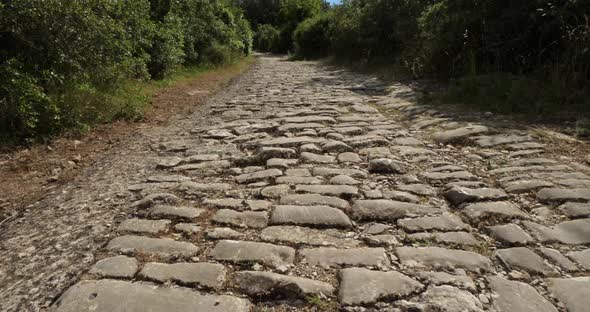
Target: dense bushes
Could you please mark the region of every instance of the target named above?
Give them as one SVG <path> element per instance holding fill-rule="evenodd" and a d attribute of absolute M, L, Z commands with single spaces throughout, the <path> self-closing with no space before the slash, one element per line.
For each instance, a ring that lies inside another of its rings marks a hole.
<path fill-rule="evenodd" d="M 294 33 L 293 38 L 295 49 L 295 56 L 302 58 L 309 58 L 326 56 L 330 53 L 331 44 L 330 46 L 331 30 L 333 17 L 330 13 L 326 13 L 305 20 L 299 24 Z"/>
<path fill-rule="evenodd" d="M 255 40 L 255 44 L 258 50 L 265 52 L 280 52 L 279 49 L 280 31 L 272 25 L 268 24 L 262 24 L 264 25 L 259 25 L 256 33 Z"/>
<path fill-rule="evenodd" d="M 23 142 L 54 134 L 64 128 L 84 127 L 91 123 L 122 117 L 134 118 L 138 112 L 133 103 L 113 97 L 121 92 L 128 79 L 161 79 L 181 65 L 197 65 L 207 63 L 221 64 L 252 49 L 252 33 L 240 10 L 228 0 L 128 0 L 124 1 L 92 0 L 71 1 L 59 0 L 13 0 L 0 2 L 0 139 Z"/>
<path fill-rule="evenodd" d="M 454 85 L 454 89 L 481 95 L 480 100 L 495 98 L 497 107 L 514 107 L 518 111 L 527 111 L 524 107 L 544 106 L 538 102 L 532 103 L 529 95 L 536 92 L 524 89 L 526 85 L 534 85 L 536 90 L 548 89 L 552 92 L 544 96 L 554 102 L 574 107 L 576 101 L 589 104 L 590 86 L 590 31 L 590 1 L 561 0 L 557 1 L 532 0 L 344 0 L 343 4 L 302 22 L 293 37 L 299 57 L 324 56 L 327 50 L 338 59 L 365 64 L 371 63 L 392 65 L 416 77 L 433 77 L 447 79 L 462 78 Z M 511 96 L 490 97 L 484 94 L 499 92 L 500 88 L 508 88 L 503 92 Z M 519 93 L 524 95 L 519 99 L 526 103 L 516 105 Z M 500 101 L 513 104 L 506 105 Z"/>

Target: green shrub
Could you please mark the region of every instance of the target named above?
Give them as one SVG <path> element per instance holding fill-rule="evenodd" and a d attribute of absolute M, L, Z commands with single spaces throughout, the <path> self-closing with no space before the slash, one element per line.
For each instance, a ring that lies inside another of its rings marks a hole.
<path fill-rule="evenodd" d="M 142 104 L 146 101 L 133 96 L 138 92 L 126 89 L 130 81 L 142 81 L 150 78 L 161 79 L 182 65 L 222 64 L 240 55 L 250 53 L 252 46 L 252 32 L 248 22 L 232 1 L 188 0 L 131 0 L 119 1 L 103 0 L 81 1 L 51 0 L 13 0 L 0 2 L 0 69 L 2 73 L 0 91 L 0 137 L 13 141 L 27 142 L 53 135 L 63 129 L 70 128 L 84 129 L 95 123 L 106 122 L 119 118 L 134 119 L 141 116 Z"/>
<path fill-rule="evenodd" d="M 310 58 L 327 56 L 329 54 L 331 46 L 330 42 L 331 28 L 333 21 L 333 16 L 329 14 L 322 14 L 315 17 L 310 18 L 300 23 L 294 33 L 293 38 L 295 49 L 295 55 L 299 58 Z"/>
<path fill-rule="evenodd" d="M 152 79 L 161 79 L 172 72 L 182 64 L 184 60 L 184 36 L 181 21 L 182 20 L 173 14 L 168 13 L 162 22 L 158 22 L 157 29 L 153 41 L 152 47 L 150 51 L 150 57 L 149 68 Z"/>
<path fill-rule="evenodd" d="M 258 26 L 258 31 L 256 32 L 255 41 L 255 45 L 258 50 L 262 52 L 278 52 L 279 40 L 279 30 L 271 25 L 266 24 Z"/>

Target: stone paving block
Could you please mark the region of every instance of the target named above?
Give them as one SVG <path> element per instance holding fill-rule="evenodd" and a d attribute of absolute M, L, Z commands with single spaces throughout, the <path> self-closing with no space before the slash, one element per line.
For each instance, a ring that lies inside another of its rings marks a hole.
<path fill-rule="evenodd" d="M 143 283 L 134 283 L 111 280 L 101 280 L 97 281 L 82 281 L 72 287 L 62 295 L 54 305 L 55 312 L 79 312 L 83 311 L 104 312 L 165 312 L 174 311 L 183 312 L 196 311 L 219 312 L 249 312 L 252 306 L 248 300 L 232 296 L 201 294 L 186 288 L 165 288 L 155 287 L 151 284 Z"/>
<path fill-rule="evenodd" d="M 118 278 L 132 278 L 138 270 L 138 261 L 134 258 L 129 257 L 121 255 L 100 260 L 90 269 L 89 273 L 94 274 L 105 277 Z"/>
<path fill-rule="evenodd" d="M 176 263 L 172 264 L 158 263 L 147 263 L 143 268 L 139 274 L 142 277 L 149 280 L 164 283 L 168 281 L 171 281 L 186 285 L 199 285 L 211 288 L 220 288 L 223 284 L 225 280 L 226 271 L 223 265 L 210 263 Z"/>
<path fill-rule="evenodd" d="M 441 268 L 453 270 L 457 268 L 472 271 L 493 271 L 492 263 L 490 259 L 476 253 L 467 251 L 447 249 L 438 247 L 397 247 L 395 251 L 403 266 L 414 268 Z"/>
<path fill-rule="evenodd" d="M 351 228 L 352 224 L 347 215 L 339 209 L 326 206 L 306 206 L 280 205 L 275 208 L 271 216 L 270 223 L 274 225 L 306 225 L 324 227 L 332 227 Z"/>
<path fill-rule="evenodd" d="M 268 272 L 243 271 L 235 273 L 234 281 L 241 292 L 251 296 L 264 295 L 275 292 L 291 295 L 291 297 L 299 297 L 304 299 L 310 296 L 332 296 L 336 289 L 331 285 L 327 283 L 306 278 L 279 274 Z"/>
<path fill-rule="evenodd" d="M 114 238 L 107 245 L 107 250 L 116 251 L 126 254 L 154 254 L 159 256 L 168 257 L 173 256 L 190 257 L 196 255 L 199 250 L 198 247 L 191 243 L 175 241 L 171 239 L 151 238 L 147 237 L 126 235 Z"/>
<path fill-rule="evenodd" d="M 516 281 L 512 281 L 496 276 L 486 278 L 495 295 L 493 298 L 492 306 L 499 312 L 513 312 L 517 311 L 522 312 L 558 312 L 558 310 L 546 299 L 542 296 L 530 285 Z"/>
<path fill-rule="evenodd" d="M 222 240 L 217 243 L 211 251 L 209 255 L 212 259 L 223 261 L 238 262 L 259 262 L 273 267 L 282 266 L 294 263 L 295 251 L 293 248 L 265 243 L 242 241 Z"/>
<path fill-rule="evenodd" d="M 323 267 L 331 267 L 343 265 L 358 266 L 363 266 L 383 268 L 388 266 L 390 262 L 383 248 L 353 248 L 349 249 L 327 248 L 315 248 L 311 249 L 304 249 L 300 250 L 300 254 L 303 258 L 303 262 Z"/>
<path fill-rule="evenodd" d="M 565 306 L 568 312 L 586 312 L 590 306 L 590 277 L 585 277 L 563 278 L 550 278 L 546 280 L 548 290 L 560 300 Z M 530 311 L 539 311 L 538 309 Z M 555 309 L 550 311 L 556 311 Z"/>
<path fill-rule="evenodd" d="M 361 268 L 348 268 L 340 271 L 339 276 L 341 283 L 338 297 L 340 302 L 344 305 L 364 305 L 373 304 L 384 299 L 388 301 L 392 298 L 398 299 L 416 293 L 424 288 L 424 285 L 399 272 L 387 272 L 373 271 Z"/>

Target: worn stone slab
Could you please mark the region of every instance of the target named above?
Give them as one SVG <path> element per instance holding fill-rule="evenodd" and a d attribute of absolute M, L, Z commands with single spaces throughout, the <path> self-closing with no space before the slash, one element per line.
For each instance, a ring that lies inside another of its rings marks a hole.
<path fill-rule="evenodd" d="M 234 230 L 230 228 L 213 228 L 206 231 L 206 237 L 209 239 L 238 239 L 246 236 L 245 235 L 245 234 Z"/>
<path fill-rule="evenodd" d="M 530 285 L 516 281 L 510 281 L 500 277 L 493 276 L 487 278 L 488 283 L 494 294 L 492 305 L 494 309 L 499 312 L 558 312 L 558 310 L 546 299 L 542 296 Z"/>
<path fill-rule="evenodd" d="M 563 214 L 569 217 L 574 219 L 581 218 L 585 218 L 590 217 L 590 202 L 589 204 L 583 203 L 566 203 L 556 208 L 558 211 Z"/>
<path fill-rule="evenodd" d="M 473 246 L 481 244 L 471 233 L 458 231 L 460 232 L 440 232 L 430 233 L 426 232 L 420 233 L 413 233 L 408 235 L 409 240 L 426 241 L 428 242 L 433 241 L 439 243 L 449 244 L 456 245 L 469 245 Z"/>
<path fill-rule="evenodd" d="M 579 245 L 590 244 L 590 219 L 577 219 L 575 220 L 562 222 L 552 227 L 548 227 L 532 222 L 523 222 L 523 225 L 539 240 L 543 242 L 559 242 L 570 245 Z"/>
<path fill-rule="evenodd" d="M 121 255 L 100 260 L 90 269 L 89 273 L 98 275 L 103 277 L 120 278 L 132 278 L 138 270 L 138 261 L 134 258 L 129 257 Z"/>
<path fill-rule="evenodd" d="M 234 281 L 239 291 L 248 295 L 253 296 L 267 295 L 270 293 L 277 293 L 290 295 L 290 297 L 297 297 L 305 299 L 309 296 L 330 296 L 334 294 L 335 288 L 328 283 L 323 282 L 301 277 L 284 275 L 268 272 L 243 271 L 235 273 Z"/>
<path fill-rule="evenodd" d="M 441 231 L 455 231 L 468 230 L 471 228 L 466 224 L 458 217 L 452 214 L 448 213 L 444 213 L 443 215 L 435 217 L 423 217 L 408 219 L 401 219 L 397 221 L 398 226 L 409 232 L 416 232 L 436 230 Z"/>
<path fill-rule="evenodd" d="M 401 273 L 397 272 L 387 272 L 373 271 L 361 268 L 348 268 L 340 271 L 339 276 L 341 282 L 338 296 L 340 303 L 346 306 L 355 305 L 366 305 L 373 304 L 380 301 L 401 298 L 417 292 L 423 289 L 424 285 Z"/>
<path fill-rule="evenodd" d="M 276 179 L 276 183 L 279 184 L 283 184 L 296 185 L 300 184 L 315 185 L 323 183 L 324 181 L 315 177 L 310 177 L 290 176 L 281 176 Z"/>
<path fill-rule="evenodd" d="M 140 276 L 146 279 L 162 283 L 170 281 L 185 285 L 198 285 L 216 289 L 221 287 L 225 280 L 226 271 L 223 265 L 210 263 L 176 263 L 172 264 L 158 263 L 147 263 L 141 271 Z"/>
<path fill-rule="evenodd" d="M 573 251 L 567 254 L 569 258 L 573 259 L 579 265 L 586 270 L 590 271 L 590 249 L 584 249 L 586 250 L 578 251 Z"/>
<path fill-rule="evenodd" d="M 336 196 L 348 198 L 358 195 L 358 188 L 353 186 L 347 185 L 296 185 L 295 190 L 300 193 L 303 192 L 307 193 L 311 193 L 330 196 Z"/>
<path fill-rule="evenodd" d="M 586 202 L 590 201 L 590 188 L 578 188 L 570 189 L 550 188 L 546 188 L 537 192 L 537 198 L 540 202 L 544 203 L 561 202 L 571 201 L 572 202 Z"/>
<path fill-rule="evenodd" d="M 335 156 L 327 155 L 321 155 L 307 152 L 303 152 L 300 157 L 304 163 L 328 164 L 336 163 L 336 158 Z"/>
<path fill-rule="evenodd" d="M 201 232 L 202 228 L 196 224 L 190 223 L 179 223 L 174 226 L 175 231 L 176 230 L 182 232 L 188 235 L 192 235 Z"/>
<path fill-rule="evenodd" d="M 335 153 L 352 152 L 354 148 L 343 142 L 334 140 L 332 141 L 328 141 L 321 144 L 321 148 L 324 153 Z M 303 153 L 302 156 L 303 158 Z"/>
<path fill-rule="evenodd" d="M 494 136 L 484 136 L 478 137 L 475 141 L 476 144 L 481 147 L 491 147 L 501 145 L 532 141 L 534 139 L 529 135 L 496 135 Z"/>
<path fill-rule="evenodd" d="M 455 172 L 426 172 L 419 174 L 423 177 L 429 181 L 429 182 L 444 183 L 452 181 L 473 181 L 479 178 L 469 172 L 465 171 L 457 171 Z"/>
<path fill-rule="evenodd" d="M 209 255 L 213 259 L 222 261 L 241 262 L 260 262 L 267 265 L 275 267 L 282 266 L 293 263 L 295 256 L 295 249 L 289 247 L 276 245 L 272 244 L 244 241 L 222 240 L 217 243 Z"/>
<path fill-rule="evenodd" d="M 445 192 L 445 198 L 451 202 L 452 204 L 457 205 L 467 202 L 494 201 L 499 201 L 503 200 L 508 199 L 508 195 L 502 190 L 491 188 L 484 188 L 476 189 L 456 186 Z"/>
<path fill-rule="evenodd" d="M 466 289 L 470 291 L 476 291 L 476 286 L 472 278 L 466 275 L 454 275 L 444 272 L 435 272 L 431 271 L 429 272 L 418 272 L 417 275 L 420 279 L 425 281 L 429 284 L 432 284 L 437 286 L 444 285 L 450 285 L 458 287 L 462 289 Z"/>
<path fill-rule="evenodd" d="M 270 223 L 274 225 L 290 224 L 293 225 L 308 225 L 326 227 L 337 227 L 348 228 L 352 227 L 352 223 L 345 213 L 338 209 L 327 206 L 306 206 L 284 205 L 278 205 L 272 213 Z"/>
<path fill-rule="evenodd" d="M 221 209 L 216 212 L 212 219 L 214 221 L 218 223 L 225 224 L 233 225 L 239 227 L 258 228 L 262 228 L 266 227 L 269 221 L 268 212 L 246 211 L 241 212 L 237 211 L 228 209 Z"/>
<path fill-rule="evenodd" d="M 314 167 L 312 171 L 314 176 L 318 176 L 331 177 L 339 175 L 346 175 L 350 176 L 354 178 L 365 178 L 368 176 L 367 172 L 361 170 L 355 169 L 346 169 L 334 168 L 318 167 Z"/>
<path fill-rule="evenodd" d="M 315 248 L 311 249 L 303 249 L 299 252 L 303 259 L 302 261 L 309 264 L 324 267 L 331 267 L 344 265 L 357 266 L 363 266 L 383 268 L 389 266 L 390 262 L 384 248 L 352 248 L 348 249 L 328 248 Z"/>
<path fill-rule="evenodd" d="M 492 261 L 488 258 L 473 252 L 458 250 L 447 249 L 439 247 L 398 247 L 395 251 L 403 266 L 415 268 L 440 268 L 452 270 L 458 268 L 470 271 L 493 271 Z"/>
<path fill-rule="evenodd" d="M 259 164 L 263 164 L 269 160 L 274 158 L 289 159 L 296 158 L 297 154 L 296 150 L 291 148 L 269 147 L 261 147 L 256 150 L 254 157 L 255 163 Z"/>
<path fill-rule="evenodd" d="M 322 138 L 311 137 L 307 136 L 299 136 L 297 137 L 288 137 L 290 138 L 285 137 L 268 139 L 262 140 L 257 142 L 257 145 L 265 147 L 271 146 L 282 147 L 296 147 L 305 144 L 309 144 L 311 143 L 316 144 L 321 143 L 326 140 Z"/>
<path fill-rule="evenodd" d="M 141 236 L 135 236 L 127 235 L 114 238 L 108 244 L 106 248 L 107 250 L 116 251 L 126 254 L 153 254 L 165 257 L 174 256 L 190 257 L 196 255 L 198 251 L 198 247 L 190 243 L 175 241 L 171 239 L 150 238 Z"/>
<path fill-rule="evenodd" d="M 423 196 L 435 196 L 437 193 L 436 189 L 430 186 L 423 184 L 403 184 L 401 185 L 397 185 L 396 188 L 402 191 L 404 191 Z"/>
<path fill-rule="evenodd" d="M 407 165 L 402 162 L 390 159 L 384 158 L 380 158 L 376 159 L 372 159 L 369 163 L 369 172 L 373 173 L 392 174 L 403 174 L 407 172 Z"/>
<path fill-rule="evenodd" d="M 230 198 L 224 198 L 220 199 L 204 199 L 203 204 L 211 206 L 218 208 L 228 208 L 238 210 L 242 210 L 244 207 L 244 200 L 242 199 Z"/>
<path fill-rule="evenodd" d="M 522 211 L 515 205 L 509 202 L 484 202 L 467 205 L 463 211 L 470 221 L 477 224 L 482 222 L 487 223 L 496 223 L 508 221 L 515 219 L 527 219 L 528 215 Z"/>
<path fill-rule="evenodd" d="M 131 233 L 137 233 L 156 234 L 166 232 L 171 222 L 170 220 L 149 220 L 133 218 L 134 219 L 129 219 L 122 222 L 117 229 L 118 232 Z"/>
<path fill-rule="evenodd" d="M 280 204 L 285 205 L 325 205 L 335 207 L 341 209 L 346 210 L 350 209 L 350 204 L 346 200 L 333 196 L 326 196 L 318 194 L 293 194 L 291 195 L 283 196 L 280 200 Z"/>
<path fill-rule="evenodd" d="M 330 184 L 337 185 L 357 185 L 362 184 L 362 182 L 351 177 L 346 175 L 339 175 L 330 179 L 328 183 Z"/>
<path fill-rule="evenodd" d="M 84 311 L 103 312 L 168 312 L 172 311 L 179 312 L 205 311 L 210 312 L 249 312 L 252 306 L 248 300 L 230 296 L 201 294 L 186 288 L 172 288 L 156 287 L 151 284 L 143 283 L 134 283 L 111 280 L 101 280 L 97 281 L 83 281 L 73 286 L 61 296 L 53 306 L 55 312 L 80 312 Z"/>
<path fill-rule="evenodd" d="M 472 125 L 474 126 L 469 126 L 451 130 L 441 132 L 437 132 L 434 136 L 435 142 L 443 144 L 454 143 L 465 139 L 476 134 L 480 134 L 488 132 L 488 128 L 484 126 L 478 125 Z"/>
<path fill-rule="evenodd" d="M 243 174 L 236 177 L 236 181 L 241 184 L 259 182 L 257 181 L 262 181 L 280 176 L 283 174 L 281 170 L 274 168 L 266 170 Z"/>
<path fill-rule="evenodd" d="M 333 229 L 314 229 L 305 227 L 293 226 L 271 226 L 262 230 L 260 234 L 260 238 L 265 241 L 286 243 L 299 245 L 302 244 L 314 246 L 356 247 L 360 245 L 360 241 L 353 238 L 354 236 L 352 232 L 344 232 Z"/>
<path fill-rule="evenodd" d="M 517 194 L 524 193 L 537 190 L 541 188 L 545 188 L 553 186 L 553 183 L 538 179 L 527 179 L 523 180 L 520 180 L 503 183 L 502 186 L 509 193 L 513 193 Z"/>
<path fill-rule="evenodd" d="M 266 187 L 265 187 L 261 190 L 260 191 L 260 195 L 265 198 L 270 199 L 277 199 L 290 193 L 291 191 L 291 186 L 290 186 L 286 184 L 277 184 L 279 185 L 274 185 Z"/>
<path fill-rule="evenodd" d="M 358 163 L 362 162 L 362 160 L 358 154 L 350 152 L 346 152 L 344 153 L 340 153 L 337 157 L 338 162 L 343 163 Z"/>
<path fill-rule="evenodd" d="M 436 208 L 417 204 L 388 200 L 357 200 L 354 204 L 352 210 L 355 218 L 361 220 L 391 221 L 406 217 L 424 216 L 430 214 L 436 214 L 441 213 L 441 210 Z"/>
<path fill-rule="evenodd" d="M 225 183 L 198 183 L 191 181 L 185 181 L 187 182 L 182 182 L 178 189 L 188 194 L 196 194 L 216 192 L 222 192 L 230 190 L 233 188 L 231 184 Z"/>
<path fill-rule="evenodd" d="M 512 248 L 496 250 L 495 255 L 507 267 L 512 270 L 522 270 L 532 274 L 542 275 L 545 276 L 558 273 L 538 255 L 533 251 L 525 247 L 516 247 Z"/>
<path fill-rule="evenodd" d="M 557 250 L 544 247 L 540 247 L 539 251 L 542 255 L 552 263 L 557 266 L 561 268 L 567 272 L 575 272 L 579 270 L 573 262 L 563 255 Z"/>
<path fill-rule="evenodd" d="M 504 244 L 511 245 L 525 245 L 533 242 L 534 241 L 532 237 L 516 224 L 504 224 L 506 225 L 489 226 L 488 229 L 493 237 L 498 241 Z"/>
<path fill-rule="evenodd" d="M 176 219 L 185 219 L 189 220 L 197 218 L 207 211 L 204 209 L 188 207 L 181 207 L 162 205 L 158 205 L 153 208 L 150 213 L 151 216 L 158 217 Z"/>
<path fill-rule="evenodd" d="M 429 287 L 425 292 L 421 294 L 417 298 L 409 299 L 412 301 L 410 302 L 405 301 L 400 304 L 404 309 L 404 311 L 438 311 L 449 312 L 453 311 L 470 312 L 484 312 L 483 306 L 479 300 L 471 293 L 448 285 Z"/>
<path fill-rule="evenodd" d="M 590 305 L 590 277 L 577 277 L 573 278 L 552 278 L 546 279 L 548 290 L 560 300 L 565 306 L 568 312 L 587 312 Z"/>

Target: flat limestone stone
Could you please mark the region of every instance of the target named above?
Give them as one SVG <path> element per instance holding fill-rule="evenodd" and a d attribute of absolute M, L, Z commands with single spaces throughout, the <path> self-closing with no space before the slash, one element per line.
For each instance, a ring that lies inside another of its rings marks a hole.
<path fill-rule="evenodd" d="M 103 312 L 168 312 L 172 311 L 183 312 L 203 311 L 212 312 L 249 312 L 252 306 L 248 300 L 226 295 L 204 295 L 186 288 L 162 288 L 146 283 L 134 283 L 111 280 L 100 280 L 98 281 L 83 281 L 73 286 L 61 296 L 53 306 L 56 312 L 80 312 L 84 311 Z"/>
<path fill-rule="evenodd" d="M 270 223 L 274 225 L 282 225 L 286 224 L 297 225 L 308 225 L 328 227 L 337 227 L 348 228 L 352 227 L 352 223 L 345 213 L 338 209 L 327 206 L 305 206 L 281 205 L 276 207 L 272 214 Z"/>
<path fill-rule="evenodd" d="M 579 270 L 575 264 L 570 260 L 563 255 L 557 250 L 544 247 L 541 247 L 539 250 L 540 253 L 551 262 L 560 267 L 567 272 L 575 272 Z"/>
<path fill-rule="evenodd" d="M 168 227 L 171 222 L 170 220 L 147 220 L 134 218 L 123 221 L 117 229 L 118 232 L 137 233 L 158 234 L 166 231 Z"/>
<path fill-rule="evenodd" d="M 573 278 L 552 278 L 546 279 L 548 289 L 552 293 L 566 306 L 568 312 L 586 312 L 590 306 L 590 277 L 577 277 Z"/>
<path fill-rule="evenodd" d="M 275 267 L 293 263 L 295 256 L 295 249 L 289 247 L 257 242 L 242 241 L 222 240 L 217 243 L 209 255 L 211 258 L 222 261 L 243 262 L 260 262 Z"/>
<path fill-rule="evenodd" d="M 179 223 L 174 226 L 175 231 L 176 230 L 182 232 L 188 235 L 192 235 L 201 232 L 202 228 L 199 226 L 195 224 L 191 223 Z"/>
<path fill-rule="evenodd" d="M 562 222 L 552 227 L 548 227 L 531 222 L 523 222 L 523 225 L 539 240 L 543 242 L 559 242 L 570 245 L 582 245 L 590 243 L 590 219 L 577 219 L 575 220 Z"/>
<path fill-rule="evenodd" d="M 261 212 L 249 211 L 239 212 L 234 210 L 226 209 L 221 209 L 216 212 L 212 219 L 214 221 L 218 223 L 224 224 L 228 224 L 240 227 L 257 228 L 263 228 L 267 226 L 268 222 L 268 212 Z"/>
<path fill-rule="evenodd" d="M 221 199 L 204 199 L 203 204 L 218 208 L 228 208 L 238 210 L 242 210 L 243 208 L 244 202 L 242 199 L 228 198 L 225 198 Z"/>
<path fill-rule="evenodd" d="M 285 205 L 301 205 L 305 206 L 310 205 L 325 205 L 330 206 L 341 209 L 346 210 L 350 209 L 350 204 L 346 200 L 333 196 L 328 196 L 317 194 L 294 194 L 290 195 L 284 196 L 280 198 L 280 204 Z"/>
<path fill-rule="evenodd" d="M 416 299 L 409 303 L 403 302 L 402 306 L 409 309 L 405 311 L 431 311 L 452 312 L 456 311 L 467 312 L 484 312 L 483 307 L 480 301 L 471 293 L 448 285 L 430 287 Z"/>
<path fill-rule="evenodd" d="M 316 177 L 294 176 L 281 176 L 276 179 L 276 183 L 279 184 L 297 185 L 300 184 L 307 184 L 311 185 L 320 184 L 324 181 L 322 180 L 321 180 Z"/>
<path fill-rule="evenodd" d="M 150 238 L 141 236 L 135 236 L 127 235 L 114 238 L 107 245 L 107 250 L 118 251 L 127 254 L 134 254 L 138 253 L 143 254 L 154 254 L 166 257 L 175 255 L 185 257 L 190 257 L 196 255 L 198 251 L 198 247 L 190 243 L 184 242 L 180 242 L 169 239 Z"/>
<path fill-rule="evenodd" d="M 303 152 L 302 154 L 301 152 L 301 159 L 306 163 L 327 164 L 331 164 L 336 163 L 336 157 L 328 155 L 321 155 L 307 152 Z"/>
<path fill-rule="evenodd" d="M 498 312 L 558 312 L 558 310 L 546 299 L 542 296 L 530 285 L 516 281 L 512 281 L 499 277 L 494 276 L 487 278 L 488 283 L 495 294 L 492 305 Z"/>
<path fill-rule="evenodd" d="M 362 162 L 362 160 L 358 154 L 350 152 L 344 152 L 346 153 L 342 153 L 337 156 L 337 160 L 341 163 L 358 163 Z"/>
<path fill-rule="evenodd" d="M 399 272 L 387 272 L 373 271 L 361 268 L 348 268 L 340 271 L 339 275 L 341 283 L 338 296 L 340 303 L 346 306 L 351 305 L 362 305 L 373 304 L 379 301 L 388 299 L 405 297 L 419 291 L 424 288 L 424 285 Z"/>
<path fill-rule="evenodd" d="M 525 219 L 529 217 L 515 205 L 509 202 L 484 202 L 480 203 L 471 204 L 465 207 L 464 212 L 470 221 L 477 224 L 477 223 L 486 222 L 493 223 L 505 221 L 509 221 L 513 219 Z"/>
<path fill-rule="evenodd" d="M 492 261 L 488 258 L 473 252 L 458 250 L 447 249 L 439 247 L 397 247 L 396 253 L 402 264 L 409 267 L 418 268 L 431 268 L 435 267 L 453 270 L 456 268 L 464 269 L 470 271 L 493 271 Z"/>
<path fill-rule="evenodd" d="M 347 185 L 296 185 L 296 192 L 301 193 L 301 192 L 318 194 L 323 195 L 332 196 L 336 196 L 348 198 L 358 195 L 358 188 L 353 186 Z"/>
<path fill-rule="evenodd" d="M 188 194 L 196 194 L 216 192 L 220 192 L 227 191 L 232 189 L 232 185 L 225 183 L 198 183 L 191 181 L 182 182 L 178 189 Z"/>
<path fill-rule="evenodd" d="M 154 207 L 151 211 L 150 215 L 156 217 L 179 219 L 184 219 L 189 220 L 197 218 L 207 211 L 204 209 L 188 207 L 180 207 L 163 205 L 159 205 Z"/>
<path fill-rule="evenodd" d="M 435 142 L 442 144 L 454 143 L 465 139 L 472 135 L 485 133 L 488 132 L 488 128 L 484 126 L 476 125 L 472 125 L 474 126 L 469 126 L 437 133 L 434 136 Z"/>
<path fill-rule="evenodd" d="M 569 202 L 559 206 L 557 209 L 559 212 L 571 218 L 585 218 L 590 216 L 590 203 L 579 203 Z"/>
<path fill-rule="evenodd" d="M 508 199 L 508 195 L 502 190 L 490 188 L 486 188 L 476 189 L 456 186 L 445 192 L 445 196 L 452 204 L 457 205 L 467 202 L 494 201 L 498 201 Z"/>
<path fill-rule="evenodd" d="M 281 170 L 274 168 L 272 169 L 268 169 L 266 170 L 243 174 L 236 177 L 236 181 L 241 184 L 258 182 L 277 177 L 282 175 L 283 174 Z"/>
<path fill-rule="evenodd" d="M 458 217 L 449 213 L 445 213 L 441 216 L 433 217 L 422 217 L 410 219 L 401 219 L 397 221 L 398 226 L 399 226 L 408 232 L 418 232 L 435 230 L 444 231 L 455 231 L 468 230 L 471 228 L 466 224 Z"/>
<path fill-rule="evenodd" d="M 587 270 L 590 270 L 590 249 L 584 249 L 586 250 L 571 252 L 567 255 L 582 267 Z"/>
<path fill-rule="evenodd" d="M 421 233 L 417 233 L 409 234 L 407 238 L 420 241 L 434 241 L 440 243 L 450 244 L 457 245 L 472 245 L 472 246 L 480 244 L 480 243 L 471 233 L 459 231 L 460 232 L 443 232 L 427 233 L 429 232 Z"/>
<path fill-rule="evenodd" d="M 138 270 L 138 263 L 136 259 L 130 257 L 119 255 L 114 257 L 103 259 L 97 262 L 91 269 L 88 273 L 99 275 L 104 277 L 121 278 L 132 278 Z"/>
<path fill-rule="evenodd" d="M 343 232 L 333 229 L 313 229 L 305 227 L 293 226 L 271 226 L 262 230 L 260 234 L 260 238 L 265 241 L 272 242 L 278 242 L 294 244 L 302 244 L 316 246 L 352 247 L 356 247 L 360 245 L 360 241 L 353 239 L 349 233 Z"/>
<path fill-rule="evenodd" d="M 442 272 L 418 272 L 417 275 L 421 280 L 424 280 L 431 284 L 438 285 L 436 286 L 445 285 L 450 285 L 465 289 L 472 291 L 476 291 L 476 286 L 472 278 L 466 275 L 453 275 L 448 273 Z"/>
<path fill-rule="evenodd" d="M 384 158 L 380 158 L 376 159 L 372 159 L 369 163 L 369 172 L 373 173 L 390 174 L 402 174 L 407 172 L 406 165 L 402 162 L 390 159 Z"/>
<path fill-rule="evenodd" d="M 333 286 L 327 283 L 306 278 L 278 274 L 269 272 L 245 271 L 235 273 L 234 281 L 241 292 L 251 296 L 264 295 L 274 292 L 278 292 L 284 294 L 290 294 L 297 297 L 304 298 L 311 295 L 330 296 L 334 294 L 335 290 Z"/>
<path fill-rule="evenodd" d="M 572 202 L 586 202 L 590 201 L 590 188 L 559 189 L 561 188 L 546 188 L 540 190 L 537 194 L 537 198 L 540 202 L 544 203 L 561 202 L 571 201 Z"/>
<path fill-rule="evenodd" d="M 348 249 L 326 248 L 314 248 L 312 249 L 303 249 L 299 252 L 303 258 L 303 262 L 323 267 L 331 267 L 343 265 L 358 266 L 366 266 L 382 268 L 389 266 L 390 263 L 384 248 L 354 248 Z"/>
<path fill-rule="evenodd" d="M 504 225 L 500 225 L 487 227 L 493 237 L 498 241 L 504 244 L 511 245 L 525 245 L 530 243 L 534 241 L 532 237 L 516 224 L 508 224 Z"/>
<path fill-rule="evenodd" d="M 419 174 L 423 177 L 426 178 L 429 182 L 434 183 L 444 183 L 452 181 L 473 181 L 479 179 L 474 175 L 469 172 L 465 171 L 458 171 L 456 172 L 426 172 Z"/>
<path fill-rule="evenodd" d="M 533 251 L 524 247 L 514 247 L 516 248 L 501 249 L 496 251 L 495 255 L 510 269 L 522 270 L 532 274 L 544 275 L 544 276 L 557 273 L 551 266 L 544 262 L 543 258 L 542 258 Z"/>
<path fill-rule="evenodd" d="M 430 214 L 437 214 L 441 212 L 440 210 L 432 207 L 417 204 L 388 200 L 356 200 L 352 209 L 355 219 L 364 220 L 391 221 L 406 217 L 424 216 Z"/>
<path fill-rule="evenodd" d="M 355 169 L 344 169 L 334 168 L 318 167 L 314 167 L 312 171 L 313 175 L 316 176 L 331 177 L 339 175 L 346 175 L 355 178 L 365 178 L 368 176 L 367 172 L 361 170 Z"/>
<path fill-rule="evenodd" d="M 550 187 L 553 186 L 553 183 L 538 179 L 529 179 L 525 180 L 520 180 L 503 183 L 502 185 L 506 190 L 507 192 L 512 193 L 518 194 L 536 190 L 542 188 Z"/>
<path fill-rule="evenodd" d="M 150 280 L 162 283 L 169 281 L 173 281 L 181 284 L 190 285 L 200 285 L 211 288 L 219 288 L 224 284 L 226 272 L 223 265 L 210 263 L 177 263 L 173 264 L 155 263 L 147 263 L 141 271 L 140 276 Z"/>

